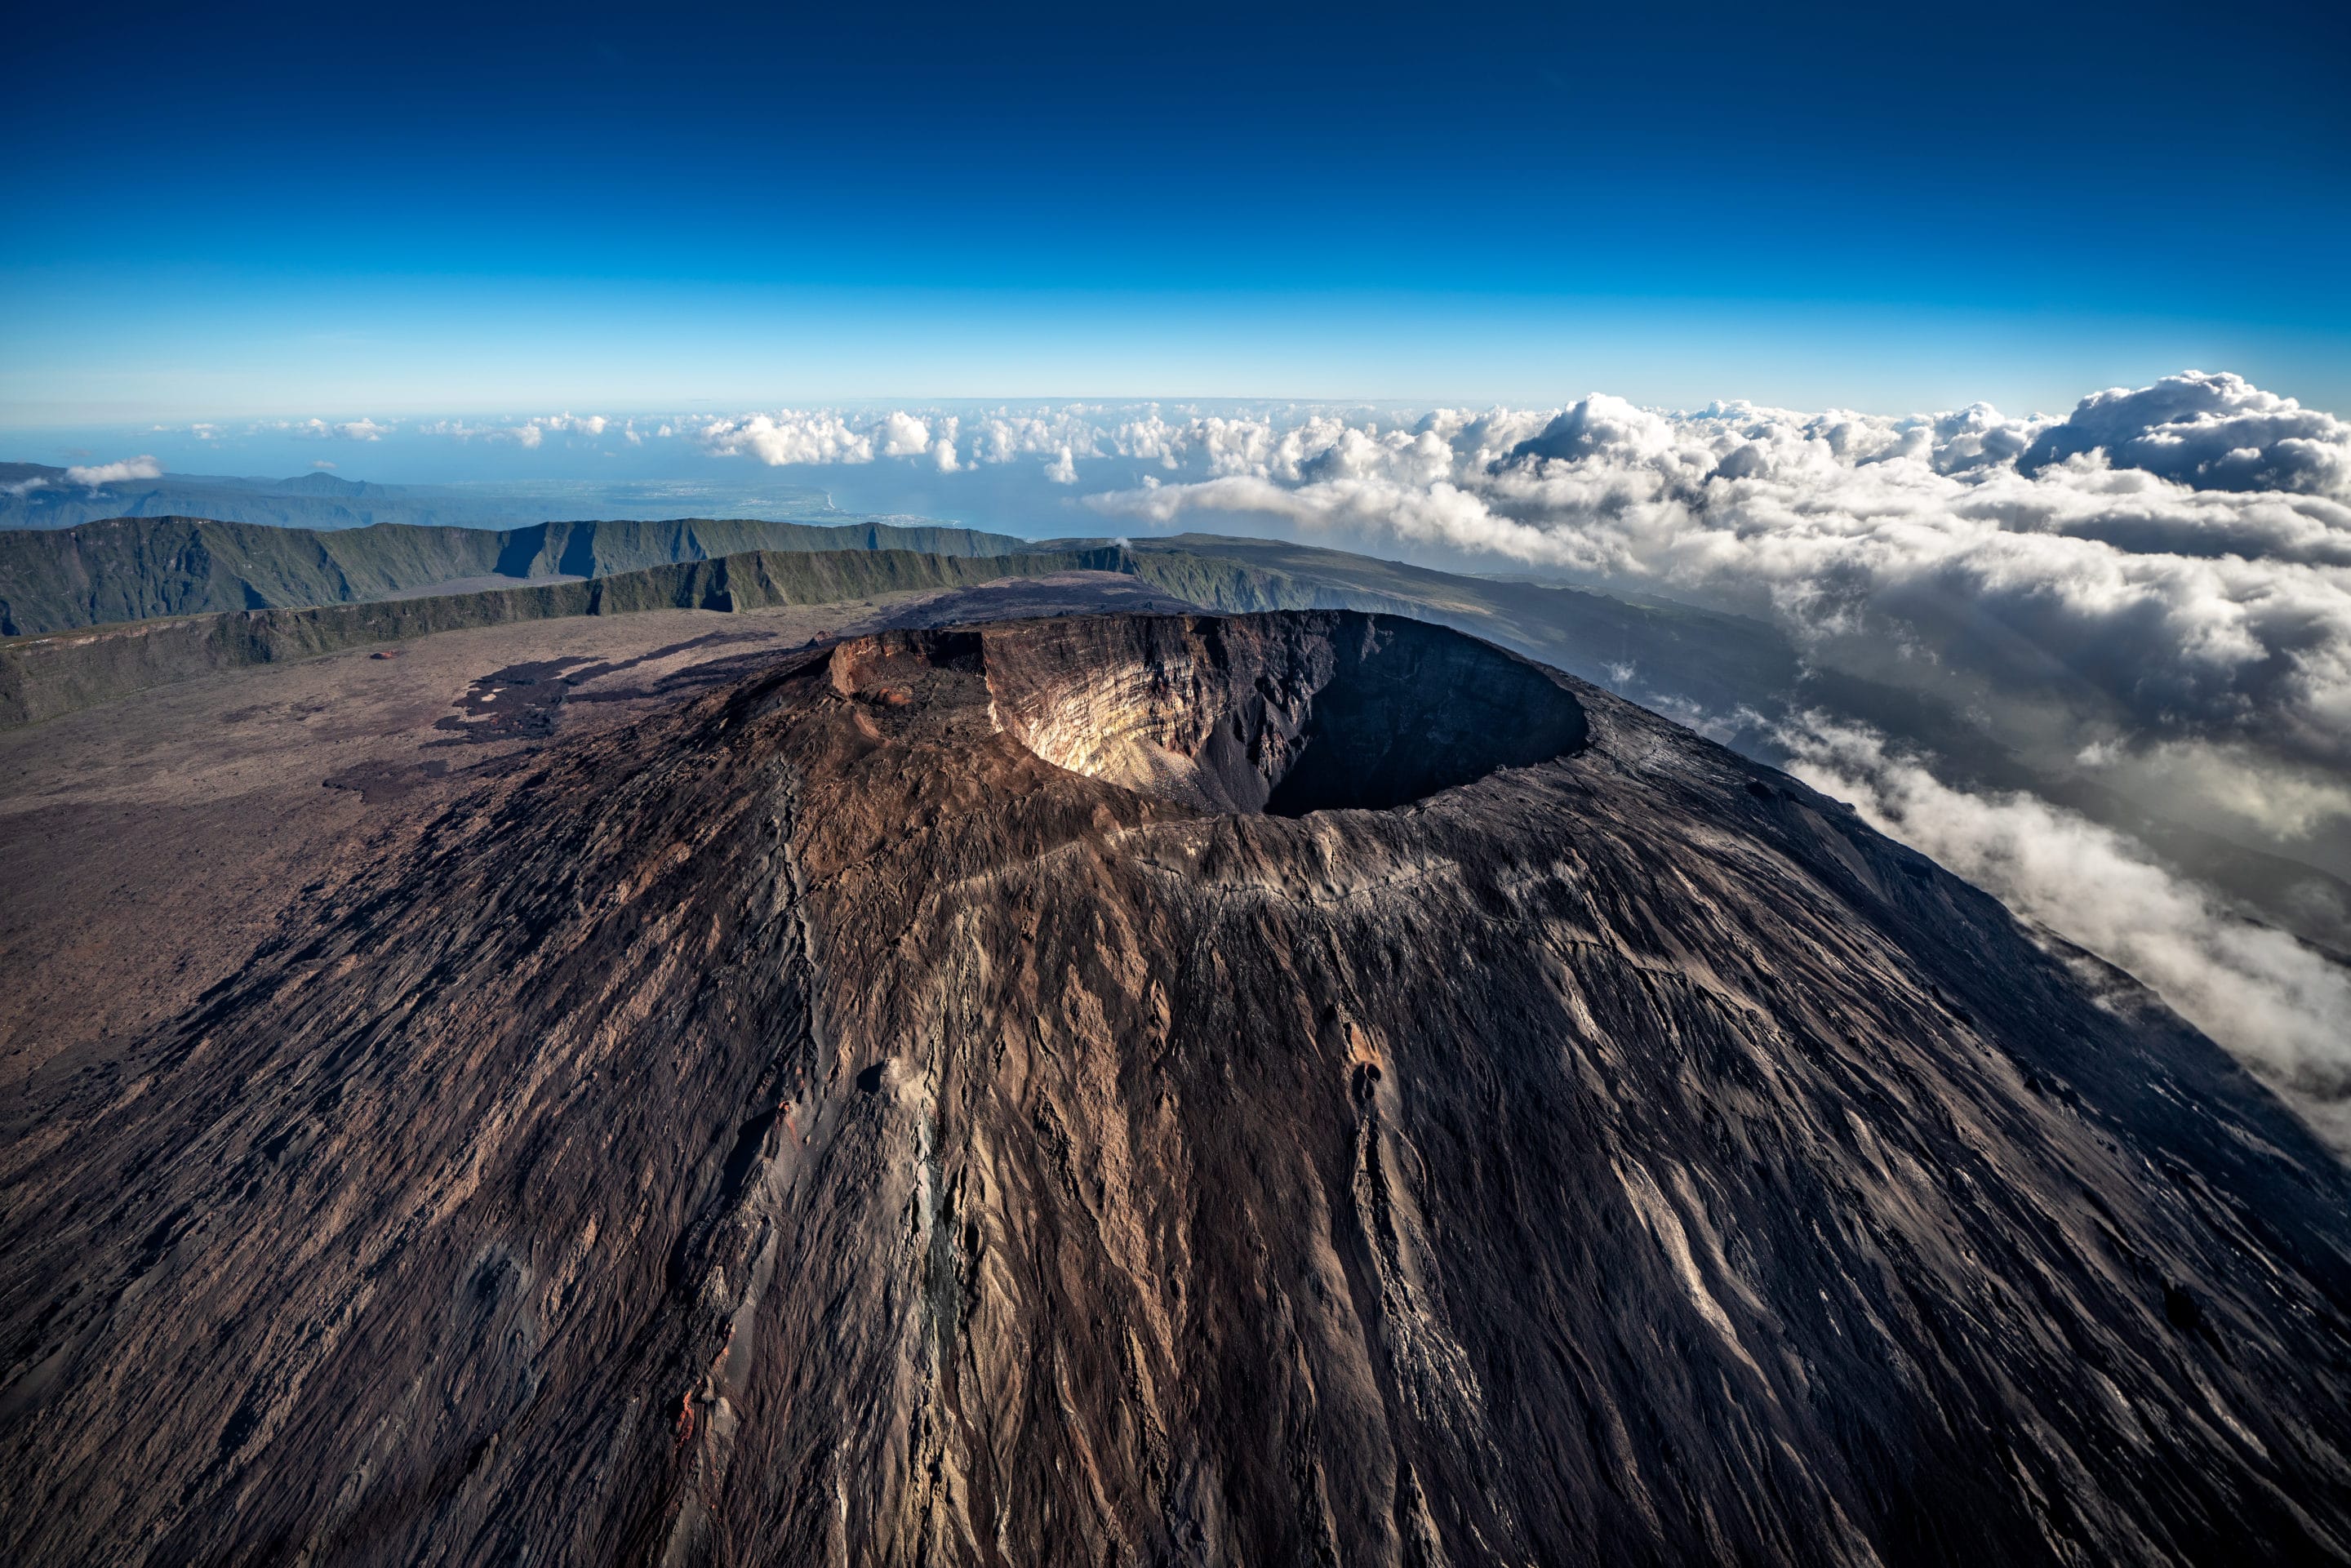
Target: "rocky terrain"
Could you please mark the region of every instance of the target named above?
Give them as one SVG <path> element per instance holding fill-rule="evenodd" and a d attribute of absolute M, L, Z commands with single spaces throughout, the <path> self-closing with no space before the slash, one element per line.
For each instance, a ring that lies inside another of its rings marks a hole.
<path fill-rule="evenodd" d="M 2351 1540 L 2351 1177 L 2265 1092 L 2145 993 L 1803 788 L 1585 684 L 1437 626 L 1364 613 L 1053 615 L 1049 591 L 1005 583 L 929 602 L 790 611 L 791 622 L 674 611 L 423 638 L 434 683 L 363 654 L 220 676 L 59 719 L 1 820 L 27 875 L 0 960 L 57 1002 L 13 1019 L 0 1108 L 0 1557 L 37 1563 L 1859 1563 L 2342 1561 Z M 172 712 L 211 724 L 232 695 L 385 684 L 320 780 L 290 713 L 266 715 L 284 749 L 164 823 L 179 747 L 121 754 L 103 779 L 66 754 Z M 256 918 L 217 938 L 121 936 L 144 904 L 133 848 L 179 841 L 274 861 L 218 873 Z M 35 841 L 80 822 L 109 889 Z M 65 1023 L 78 992 L 120 1027 Z"/>

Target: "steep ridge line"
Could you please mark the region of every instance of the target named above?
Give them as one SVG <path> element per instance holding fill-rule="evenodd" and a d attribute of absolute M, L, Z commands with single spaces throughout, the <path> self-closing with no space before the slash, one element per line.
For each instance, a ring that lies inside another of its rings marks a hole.
<path fill-rule="evenodd" d="M 1141 549 L 1097 541 L 1070 541 L 1066 547 L 997 556 L 910 559 L 907 551 L 765 552 L 759 565 L 729 565 L 737 557 L 622 574 L 588 583 L 538 584 L 466 594 L 300 610 L 246 611 L 88 627 L 68 633 L 0 642 L 0 727 L 27 723 L 193 675 L 475 625 L 655 608 L 748 609 L 1076 570 L 1113 570 L 1131 575 L 1188 604 L 1231 613 L 1342 609 L 1414 617 L 1506 643 L 1524 654 L 1578 670 L 1593 663 L 1587 644 L 1615 648 L 1657 618 L 1597 595 L 1533 589 L 1556 619 L 1547 625 L 1525 615 L 1488 615 L 1443 588 L 1476 586 L 1438 573 L 1415 573 L 1392 590 L 1360 572 L 1330 582 L 1267 566 L 1155 545 Z"/>
<path fill-rule="evenodd" d="M 938 590 L 1064 571 L 1123 570 L 1126 557 L 1115 549 L 972 558 L 881 549 L 821 552 L 755 552 L 568 582 L 456 595 L 152 620 L 0 643 L 0 727 L 33 723 L 149 688 L 228 669 L 308 657 L 456 630 L 520 622 L 670 609 L 735 611 L 860 599 L 912 590 Z"/>
<path fill-rule="evenodd" d="M 595 577 L 758 551 L 796 553 L 893 549 L 966 558 L 1033 551 L 1029 541 L 946 525 L 860 523 L 833 526 L 752 519 L 547 522 L 505 529 L 386 523 L 354 528 L 319 530 L 225 522 L 190 517 L 126 517 L 65 528 L 0 530 L 0 635 L 26 635 L 172 615 L 371 601 L 445 582 L 480 578 Z"/>

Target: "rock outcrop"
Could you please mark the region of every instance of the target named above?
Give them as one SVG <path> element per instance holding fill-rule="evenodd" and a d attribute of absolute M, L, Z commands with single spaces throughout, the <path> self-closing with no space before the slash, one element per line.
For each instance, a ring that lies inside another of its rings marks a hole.
<path fill-rule="evenodd" d="M 20 1562 L 1525 1563 L 2338 1560 L 2351 1546 L 2351 1180 L 2223 1054 L 2140 991 L 1802 787 L 1583 684 L 1425 624 L 1334 612 L 1212 619 L 1111 617 L 871 637 L 800 653 L 649 721 L 560 742 L 464 800 L 408 850 L 308 890 L 308 920 L 181 1019 L 112 1057 L 42 1078 L 0 1116 L 0 1555 Z"/>

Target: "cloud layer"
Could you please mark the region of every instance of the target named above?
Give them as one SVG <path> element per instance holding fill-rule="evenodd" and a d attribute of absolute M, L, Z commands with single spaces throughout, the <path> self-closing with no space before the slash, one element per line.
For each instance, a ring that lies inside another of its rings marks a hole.
<path fill-rule="evenodd" d="M 1074 483 L 1076 457 L 1109 455 L 1097 428 L 1079 413 L 1068 411 L 1019 414 L 1002 411 L 977 417 L 935 412 L 853 413 L 788 410 L 703 420 L 684 427 L 706 451 L 718 455 L 747 455 L 771 466 L 842 465 L 858 465 L 893 457 L 926 462 L 944 473 L 1033 457 L 1055 483 Z"/>
<path fill-rule="evenodd" d="M 549 434 L 573 434 L 591 439 L 600 438 L 611 430 L 632 444 L 643 440 L 632 422 L 621 422 L 600 415 L 575 415 L 567 413 L 537 416 L 512 423 L 495 421 L 474 423 L 464 420 L 442 420 L 418 426 L 421 434 L 453 438 L 464 442 L 477 440 L 511 443 L 533 451 L 540 446 Z"/>

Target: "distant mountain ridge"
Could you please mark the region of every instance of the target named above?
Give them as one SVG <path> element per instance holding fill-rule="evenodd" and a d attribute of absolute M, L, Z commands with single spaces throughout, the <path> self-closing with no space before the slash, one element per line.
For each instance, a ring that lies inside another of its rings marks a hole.
<path fill-rule="evenodd" d="M 478 496 L 440 487 L 389 485 L 345 478 L 322 471 L 289 477 L 169 474 L 92 485 L 76 482 L 66 468 L 37 464 L 0 463 L 0 529 L 59 529 L 119 517 L 200 516 L 224 521 L 288 528 L 340 529 L 392 522 L 425 526 L 496 527 L 539 520 L 551 509 L 520 497 Z"/>
<path fill-rule="evenodd" d="M 324 472 L 312 473 L 277 481 L 274 487 L 289 492 L 349 497 L 395 494 L 395 487 L 347 479 Z"/>
<path fill-rule="evenodd" d="M 0 532 L 0 635 L 27 635 L 162 616 L 369 601 L 460 580 L 504 577 L 520 582 L 554 577 L 590 578 L 755 551 L 793 552 L 894 549 L 956 557 L 1014 554 L 1031 549 L 1029 541 L 958 528 L 861 523 L 833 526 L 737 519 L 612 520 L 534 523 L 503 530 L 385 523 L 340 530 L 304 529 L 173 517 L 114 518 L 68 528 Z"/>
<path fill-rule="evenodd" d="M 561 517 L 749 516 L 816 524 L 902 521 L 840 512 L 822 489 L 763 481 L 748 487 L 682 483 L 403 485 L 352 479 L 321 470 L 289 477 L 168 473 L 92 484 L 76 479 L 68 468 L 30 463 L 0 463 L 0 530 L 64 528 L 120 517 L 198 517 L 230 522 L 335 531 L 383 523 L 482 528 L 511 527 Z"/>
<path fill-rule="evenodd" d="M 1134 557 L 1113 545 L 1092 549 L 972 557 L 885 549 L 761 551 L 661 565 L 584 580 L 559 580 L 459 594 L 155 618 L 0 643 L 0 728 L 43 720 L 149 688 L 243 666 L 277 663 L 444 632 L 525 622 L 685 609 L 728 612 L 845 601 L 910 591 L 966 588 L 1010 577 L 1037 577 L 1066 571 L 1134 571 Z"/>

